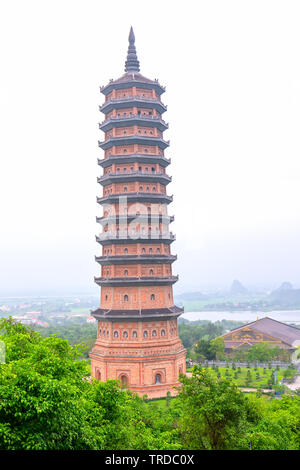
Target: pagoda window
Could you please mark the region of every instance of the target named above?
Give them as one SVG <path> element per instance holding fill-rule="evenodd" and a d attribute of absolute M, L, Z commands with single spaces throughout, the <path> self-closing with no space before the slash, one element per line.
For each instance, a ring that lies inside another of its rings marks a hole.
<path fill-rule="evenodd" d="M 149 115 L 152 115 L 152 113 L 153 112 L 149 111 Z"/>
<path fill-rule="evenodd" d="M 160 384 L 161 382 L 161 374 L 156 374 L 155 377 L 155 384 Z"/>
<path fill-rule="evenodd" d="M 124 254 L 128 254 L 128 249 L 126 247 L 124 250 Z"/>
<path fill-rule="evenodd" d="M 146 153 L 148 153 L 148 149 L 145 148 L 144 151 Z"/>
<path fill-rule="evenodd" d="M 116 171 L 116 173 L 119 173 L 120 172 L 120 168 L 117 168 Z"/>
<path fill-rule="evenodd" d="M 141 134 L 141 130 L 138 130 L 138 133 Z"/>
<path fill-rule="evenodd" d="M 163 328 L 161 331 L 161 336 L 165 336 L 165 331 Z"/>
<path fill-rule="evenodd" d="M 127 168 L 124 168 L 123 171 L 125 174 L 127 172 Z"/>
<path fill-rule="evenodd" d="M 101 336 L 101 329 L 99 329 L 99 336 Z"/>
<path fill-rule="evenodd" d="M 144 338 L 147 338 L 148 337 L 148 333 L 149 332 L 145 331 L 143 333 Z"/>
<path fill-rule="evenodd" d="M 141 192 L 143 191 L 143 187 L 141 185 L 139 188 L 140 193 Z"/>
<path fill-rule="evenodd" d="M 123 333 L 123 338 L 128 338 L 128 333 L 129 332 L 125 331 Z"/>
<path fill-rule="evenodd" d="M 147 185 L 146 190 L 146 192 L 149 192 L 149 187 Z"/>
<path fill-rule="evenodd" d="M 127 192 L 127 187 L 125 185 L 124 190 L 124 192 Z"/>
<path fill-rule="evenodd" d="M 145 172 L 149 173 L 148 172 L 148 167 L 146 167 L 145 170 Z"/>
<path fill-rule="evenodd" d="M 123 132 L 125 135 L 127 133 L 125 129 Z"/>
<path fill-rule="evenodd" d="M 134 171 L 133 167 L 131 167 L 130 170 L 132 173 Z"/>
<path fill-rule="evenodd" d="M 150 254 L 152 254 L 152 248 L 150 248 L 149 251 Z"/>
<path fill-rule="evenodd" d="M 109 337 L 109 331 L 107 329 L 107 333 L 106 336 Z"/>
<path fill-rule="evenodd" d="M 150 298 L 151 300 L 155 300 L 155 294 L 151 294 Z"/>
<path fill-rule="evenodd" d="M 152 189 L 152 192 L 156 192 L 156 188 L 154 186 Z"/>
<path fill-rule="evenodd" d="M 151 169 L 153 174 L 155 172 L 155 168 L 153 167 Z"/>
<path fill-rule="evenodd" d="M 126 375 L 122 375 L 120 378 L 121 380 L 121 384 L 122 388 L 126 388 L 128 385 L 128 377 Z"/>
<path fill-rule="evenodd" d="M 125 270 L 124 273 L 125 276 L 128 276 L 128 270 Z"/>
<path fill-rule="evenodd" d="M 128 294 L 124 295 L 124 301 L 127 302 L 128 302 L 128 295 L 126 295 Z"/>
<path fill-rule="evenodd" d="M 118 338 L 119 334 L 118 331 L 114 331 L 114 338 Z"/>
<path fill-rule="evenodd" d="M 150 269 L 149 274 L 152 275 L 153 275 L 153 269 Z"/>
<path fill-rule="evenodd" d="M 156 251 L 158 253 L 160 253 L 160 248 L 157 248 Z"/>
<path fill-rule="evenodd" d="M 137 331 L 133 331 L 132 336 L 133 338 L 137 338 Z"/>
<path fill-rule="evenodd" d="M 152 337 L 156 337 L 157 335 L 157 334 L 156 330 L 153 330 L 152 333 Z"/>
<path fill-rule="evenodd" d="M 141 111 L 139 109 L 138 114 L 139 117 L 141 115 Z"/>
<path fill-rule="evenodd" d="M 142 171 L 142 167 L 140 165 L 138 168 L 139 171 Z"/>
<path fill-rule="evenodd" d="M 123 149 L 123 152 L 126 153 L 127 153 L 127 149 Z"/>
<path fill-rule="evenodd" d="M 153 135 L 153 133 L 154 132 L 150 131 L 150 135 Z"/>
<path fill-rule="evenodd" d="M 105 298 L 106 302 L 108 299 L 108 295 L 106 295 Z"/>
<path fill-rule="evenodd" d="M 145 254 L 145 248 L 142 248 L 142 253 Z"/>

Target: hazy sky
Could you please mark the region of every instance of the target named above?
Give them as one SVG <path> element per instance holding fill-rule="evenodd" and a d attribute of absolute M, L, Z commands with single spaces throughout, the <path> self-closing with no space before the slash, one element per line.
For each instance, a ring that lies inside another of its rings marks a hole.
<path fill-rule="evenodd" d="M 1 205 L 0 294 L 99 291 L 92 278 L 100 273 L 93 256 L 101 251 L 93 236 L 101 230 L 94 217 L 102 211 L 95 201 L 101 190 L 95 179 L 101 172 L 96 159 L 104 153 L 96 144 L 103 137 L 97 124 L 104 119 L 97 106 L 104 101 L 98 87 L 123 74 L 130 24 L 134 27 L 137 51 L 143 75 L 157 79 L 168 88 L 162 98 L 168 109 L 163 118 L 171 125 L 164 137 L 172 142 L 165 155 L 173 159 L 168 171 L 174 178 L 167 191 L 174 196 L 174 203 L 169 206 L 169 212 L 177 217 L 171 228 L 178 238 L 171 248 L 179 256 L 173 271 L 181 276 L 176 288 L 177 292 L 229 285 L 235 277 L 246 285 L 261 284 L 274 286 L 287 279 L 299 286 L 300 247 L 300 142 L 299 137 L 300 111 L 300 1 L 223 1 L 141 1 L 11 0 L 0 5 L 0 105 Z"/>

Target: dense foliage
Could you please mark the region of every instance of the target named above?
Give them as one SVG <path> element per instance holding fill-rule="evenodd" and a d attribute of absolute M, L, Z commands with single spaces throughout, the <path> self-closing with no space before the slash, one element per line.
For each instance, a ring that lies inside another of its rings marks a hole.
<path fill-rule="evenodd" d="M 300 411 L 300 396 L 285 397 L 281 400 L 268 401 L 257 398 L 250 399 L 244 395 L 233 385 L 224 379 L 218 380 L 206 369 L 194 368 L 192 377 L 181 376 L 182 387 L 177 398 L 166 401 L 163 405 L 140 398 L 122 389 L 117 381 L 97 382 L 89 378 L 87 361 L 82 359 L 81 347 L 73 346 L 66 340 L 52 335 L 43 337 L 37 332 L 9 318 L 0 320 L 0 340 L 6 344 L 6 364 L 0 364 L 0 449 L 221 449 L 247 449 L 251 443 L 253 449 L 299 449 Z"/>

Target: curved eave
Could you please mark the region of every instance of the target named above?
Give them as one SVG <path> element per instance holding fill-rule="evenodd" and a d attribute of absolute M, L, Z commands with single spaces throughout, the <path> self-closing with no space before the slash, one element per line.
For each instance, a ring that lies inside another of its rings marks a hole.
<path fill-rule="evenodd" d="M 139 192 L 135 193 L 125 193 L 111 194 L 107 196 L 103 197 L 97 197 L 97 201 L 100 205 L 108 203 L 119 203 L 121 200 L 123 204 L 126 198 L 130 202 L 137 201 L 144 202 L 142 201 L 156 202 L 160 202 L 168 204 L 173 201 L 173 196 L 168 196 L 163 194 L 151 193 L 142 193 Z"/>
<path fill-rule="evenodd" d="M 163 132 L 169 128 L 169 125 L 160 119 L 155 119 L 155 117 L 149 118 L 141 116 L 136 116 L 129 117 L 110 118 L 99 124 L 99 129 L 105 132 L 109 131 L 114 128 L 120 128 L 134 125 L 145 126 L 153 128 L 157 128 L 159 131 Z"/>
<path fill-rule="evenodd" d="M 109 113 L 115 109 L 124 109 L 138 106 L 138 107 L 142 108 L 151 109 L 155 109 L 159 114 L 163 114 L 167 110 L 167 106 L 163 104 L 160 100 L 156 99 L 145 99 L 147 98 L 142 99 L 142 97 L 134 96 L 136 97 L 132 97 L 125 99 L 110 99 L 102 105 L 98 107 L 100 111 L 105 114 Z"/>
<path fill-rule="evenodd" d="M 143 82 L 142 80 L 136 80 L 128 79 L 130 80 L 125 80 L 121 82 L 113 81 L 110 82 L 105 86 L 100 87 L 100 92 L 105 96 L 112 92 L 113 90 L 126 89 L 134 87 L 139 87 L 143 89 L 153 89 L 160 95 L 164 93 L 165 92 L 165 88 L 156 81 Z"/>
<path fill-rule="evenodd" d="M 103 246 L 114 244 L 126 244 L 131 243 L 129 244 L 144 243 L 142 244 L 149 243 L 159 243 L 170 244 L 176 239 L 175 235 L 170 233 L 163 235 L 157 236 L 153 235 L 152 237 L 141 234 L 136 234 L 135 236 L 125 235 L 117 236 L 109 235 L 105 238 L 102 233 L 101 236 L 96 236 L 96 241 Z"/>
<path fill-rule="evenodd" d="M 162 155 L 158 155 L 152 154 L 148 155 L 144 154 L 128 154 L 124 155 L 110 155 L 103 159 L 98 159 L 98 164 L 103 168 L 107 168 L 113 164 L 132 163 L 138 162 L 136 163 L 142 163 L 153 164 L 157 163 L 161 165 L 161 166 L 165 168 L 171 163 L 171 159 L 166 158 Z"/>
<path fill-rule="evenodd" d="M 136 144 L 142 145 L 157 146 L 163 150 L 167 148 L 170 144 L 169 141 L 165 141 L 165 140 L 159 137 L 154 137 L 140 136 L 137 135 L 133 136 L 111 137 L 106 140 L 102 142 L 98 140 L 98 145 L 102 150 L 106 150 L 115 146 L 120 146 Z"/>
<path fill-rule="evenodd" d="M 95 260 L 101 265 L 111 265 L 134 264 L 171 264 L 177 260 L 177 255 L 169 255 L 146 254 L 142 255 L 126 255 L 104 256 L 95 256 Z"/>
<path fill-rule="evenodd" d="M 143 182 L 158 182 L 164 185 L 168 185 L 172 181 L 172 177 L 167 175 L 163 173 L 145 173 L 134 172 L 130 173 L 122 173 L 114 174 L 110 173 L 100 176 L 102 177 L 97 177 L 97 182 L 104 186 L 109 185 L 115 183 L 123 183 L 140 181 Z"/>
<path fill-rule="evenodd" d="M 171 216 L 159 214 L 129 214 L 125 215 L 118 215 L 106 217 L 102 216 L 103 217 L 96 217 L 96 222 L 101 224 L 102 226 L 106 225 L 115 224 L 126 224 L 133 220 L 140 221 L 148 221 L 154 223 L 159 223 L 168 224 L 174 221 L 174 216 Z"/>
<path fill-rule="evenodd" d="M 159 277 L 151 276 L 153 277 L 142 276 L 140 277 L 131 277 L 113 278 L 95 277 L 94 282 L 100 286 L 108 286 L 112 287 L 114 286 L 119 287 L 124 286 L 146 286 L 167 285 L 171 285 L 178 281 L 178 276 Z"/>
<path fill-rule="evenodd" d="M 112 310 L 100 308 L 90 313 L 97 319 L 110 319 L 114 320 L 123 319 L 131 319 L 137 321 L 149 320 L 153 318 L 155 320 L 159 319 L 162 320 L 166 319 L 167 320 L 171 318 L 176 318 L 181 315 L 185 309 L 175 306 L 169 308 L 151 309 L 129 310 Z"/>

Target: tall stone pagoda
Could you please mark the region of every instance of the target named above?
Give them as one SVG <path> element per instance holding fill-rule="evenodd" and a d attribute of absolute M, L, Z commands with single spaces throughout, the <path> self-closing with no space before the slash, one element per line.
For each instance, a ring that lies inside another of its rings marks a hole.
<path fill-rule="evenodd" d="M 90 354 L 92 371 L 92 376 L 99 380 L 119 379 L 124 386 L 141 395 L 147 394 L 149 398 L 162 397 L 169 391 L 173 394 L 180 373 L 185 373 L 185 360 L 186 352 L 178 336 L 177 318 L 183 310 L 174 305 L 172 286 L 179 278 L 172 274 L 172 264 L 177 257 L 171 254 L 170 246 L 176 237 L 169 231 L 169 225 L 175 218 L 168 215 L 167 207 L 172 201 L 166 190 L 171 178 L 165 171 L 171 160 L 164 156 L 164 150 L 170 145 L 163 137 L 163 132 L 169 127 L 161 117 L 167 108 L 161 101 L 161 95 L 165 90 L 157 80 L 150 80 L 141 74 L 135 46 L 135 37 L 131 27 L 129 38 L 129 45 L 124 75 L 100 88 L 106 100 L 99 110 L 105 115 L 105 120 L 98 126 L 105 133 L 105 140 L 99 143 L 99 147 L 104 150 L 104 158 L 97 161 L 103 169 L 103 175 L 97 179 L 103 188 L 103 195 L 96 200 L 103 208 L 103 215 L 96 220 L 104 229 L 96 239 L 102 247 L 102 254 L 95 259 L 101 266 L 101 276 L 94 279 L 101 288 L 101 307 L 92 313 L 98 322 L 97 340 Z"/>

